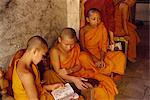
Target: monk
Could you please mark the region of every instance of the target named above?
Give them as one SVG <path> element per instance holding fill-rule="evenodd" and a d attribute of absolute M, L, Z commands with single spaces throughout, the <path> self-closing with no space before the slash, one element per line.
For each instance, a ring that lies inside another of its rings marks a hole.
<path fill-rule="evenodd" d="M 99 83 L 98 87 L 94 87 L 92 94 L 92 100 L 114 100 L 115 95 L 117 94 L 117 90 L 115 85 L 111 78 L 107 76 L 100 74 L 97 69 L 95 65 L 89 55 L 85 52 L 81 52 L 80 49 L 80 48 L 76 41 L 76 33 L 74 29 L 70 28 L 65 28 L 60 35 L 56 44 L 52 47 L 50 51 L 50 55 L 51 63 L 55 71 L 66 81 L 74 83 L 77 88 L 81 90 L 85 90 L 90 87 L 89 86 L 87 83 L 89 83 L 87 79 L 88 78 L 95 79 L 99 81 Z"/>
<path fill-rule="evenodd" d="M 14 55 L 10 61 L 9 66 L 8 64 L 8 69 L 6 73 L 6 79 L 7 79 L 9 84 L 8 89 L 9 90 L 7 90 L 9 95 L 12 96 L 13 96 L 12 83 L 12 77 L 14 66 L 16 60 L 21 58 L 25 51 L 25 49 L 21 49 L 17 51 L 15 55 Z"/>
<path fill-rule="evenodd" d="M 80 27 L 82 27 L 86 25 L 87 24 L 89 23 L 85 20 L 87 16 L 87 12 L 92 8 L 95 8 L 101 11 L 102 19 L 103 23 L 104 21 L 104 25 L 105 25 L 107 30 L 109 34 L 110 40 L 110 44 L 113 44 L 114 42 L 113 37 L 113 33 L 115 29 L 114 13 L 115 9 L 114 7 L 113 0 L 80 0 L 81 9 L 80 12 L 81 10 L 80 19 L 81 17 L 80 22 Z"/>
<path fill-rule="evenodd" d="M 124 72 L 126 63 L 126 59 L 124 54 L 120 51 L 108 51 L 107 46 L 108 48 L 108 35 L 105 27 L 102 21 L 101 20 L 101 15 L 99 10 L 94 8 L 93 8 L 89 10 L 87 20 L 88 24 L 81 29 L 80 32 L 79 36 L 82 49 L 90 54 L 95 64 L 99 69 L 99 71 L 103 74 L 107 75 L 111 75 L 111 73 L 119 74 L 120 75 L 124 75 Z"/>
<path fill-rule="evenodd" d="M 136 31 L 136 26 L 132 24 L 129 20 L 130 14 L 130 8 L 135 4 L 136 0 L 116 0 L 115 3 L 115 29 L 114 36 L 121 36 L 126 37 L 124 38 L 128 40 L 128 47 L 127 54 L 128 60 L 132 62 L 136 62 L 136 47 L 137 43 L 141 42 L 140 41 L 140 39 Z M 118 2 L 119 1 L 121 2 Z"/>
<path fill-rule="evenodd" d="M 60 83 L 49 85 L 41 85 L 39 71 L 38 73 L 37 67 L 36 65 L 40 62 L 45 55 L 48 50 L 48 46 L 46 42 L 42 37 L 38 36 L 33 36 L 35 37 L 30 38 L 28 42 L 27 47 L 25 51 L 21 57 L 22 58 L 17 59 L 15 62 L 13 70 L 12 81 L 12 86 L 14 94 L 14 96 L 15 100 L 49 100 L 53 100 L 54 99 L 51 94 L 46 91 L 50 91 L 62 86 L 64 85 Z"/>

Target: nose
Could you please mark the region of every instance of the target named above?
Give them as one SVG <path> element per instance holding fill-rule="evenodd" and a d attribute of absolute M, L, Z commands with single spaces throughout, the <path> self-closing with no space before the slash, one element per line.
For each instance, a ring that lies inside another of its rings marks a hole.
<path fill-rule="evenodd" d="M 100 21 L 99 17 L 97 20 L 97 23 L 101 22 Z"/>

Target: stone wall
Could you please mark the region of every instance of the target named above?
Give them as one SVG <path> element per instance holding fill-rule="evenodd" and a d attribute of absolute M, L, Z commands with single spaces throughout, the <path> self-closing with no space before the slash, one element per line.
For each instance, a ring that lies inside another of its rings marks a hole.
<path fill-rule="evenodd" d="M 63 28 L 67 26 L 67 4 L 66 0 L 0 0 L 0 66 L 5 67 L 7 67 L 9 61 L 12 56 L 16 51 L 17 50 L 21 48 L 25 48 L 26 43 L 29 38 L 34 35 L 39 35 L 45 37 L 50 47 L 52 43 L 56 38 L 62 29 Z"/>

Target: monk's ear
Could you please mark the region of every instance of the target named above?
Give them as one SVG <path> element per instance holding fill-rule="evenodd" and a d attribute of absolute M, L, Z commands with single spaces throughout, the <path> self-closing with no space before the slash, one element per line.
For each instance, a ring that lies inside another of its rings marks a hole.
<path fill-rule="evenodd" d="M 62 41 L 61 37 L 58 37 L 58 42 L 60 43 Z"/>
<path fill-rule="evenodd" d="M 89 17 L 86 17 L 86 21 L 89 22 Z"/>
<path fill-rule="evenodd" d="M 38 49 L 34 48 L 32 50 L 34 55 L 37 51 L 37 50 Z"/>

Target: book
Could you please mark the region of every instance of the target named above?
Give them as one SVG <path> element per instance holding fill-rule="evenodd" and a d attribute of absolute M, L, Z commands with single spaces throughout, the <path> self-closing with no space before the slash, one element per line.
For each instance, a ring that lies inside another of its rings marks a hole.
<path fill-rule="evenodd" d="M 63 86 L 65 87 L 61 87 L 56 89 L 51 92 L 51 93 L 53 96 L 55 100 L 65 100 L 78 99 L 79 97 L 80 96 L 76 93 L 75 93 L 73 89 L 69 83 L 67 83 Z"/>
<path fill-rule="evenodd" d="M 109 44 L 109 49 L 112 51 L 117 51 L 122 50 L 122 47 L 121 42 L 117 42 L 117 43 L 110 45 Z"/>

